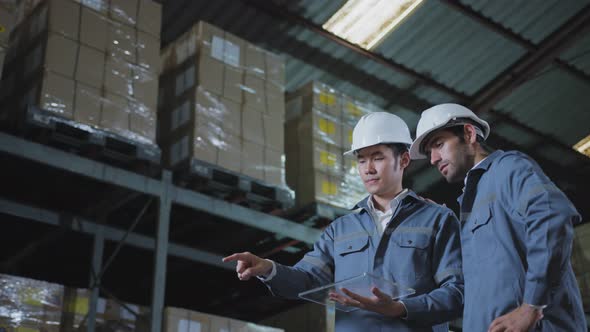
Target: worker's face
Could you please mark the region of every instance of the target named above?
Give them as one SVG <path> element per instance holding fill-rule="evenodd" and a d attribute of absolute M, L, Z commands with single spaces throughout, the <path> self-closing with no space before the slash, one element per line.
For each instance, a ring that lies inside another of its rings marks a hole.
<path fill-rule="evenodd" d="M 358 171 L 366 189 L 370 194 L 383 197 L 388 197 L 397 193 L 401 188 L 403 169 L 409 165 L 409 155 L 406 151 L 400 156 L 395 157 L 391 148 L 385 145 L 380 144 L 360 149 L 357 154 Z"/>
<path fill-rule="evenodd" d="M 469 140 L 462 140 L 457 136 L 451 132 L 443 129 L 433 132 L 423 144 L 426 155 L 430 157 L 430 163 L 438 169 L 438 170 L 449 183 L 453 183 L 463 181 L 468 171 L 473 167 L 475 154 L 474 149 L 466 142 Z"/>

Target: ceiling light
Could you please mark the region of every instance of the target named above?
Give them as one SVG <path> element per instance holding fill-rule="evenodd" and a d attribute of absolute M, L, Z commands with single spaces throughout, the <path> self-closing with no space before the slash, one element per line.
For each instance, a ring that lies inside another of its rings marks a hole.
<path fill-rule="evenodd" d="M 323 28 L 342 38 L 347 40 L 368 50 L 372 49 L 406 17 L 416 9 L 424 0 L 348 0 L 323 26 Z"/>
<path fill-rule="evenodd" d="M 573 146 L 574 149 L 583 154 L 589 157 L 590 157 L 590 135 L 589 135 Z"/>

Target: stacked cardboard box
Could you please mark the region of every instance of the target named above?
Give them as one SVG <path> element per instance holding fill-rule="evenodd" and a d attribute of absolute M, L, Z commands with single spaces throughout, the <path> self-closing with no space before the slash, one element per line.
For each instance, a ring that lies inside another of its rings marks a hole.
<path fill-rule="evenodd" d="M 284 62 L 281 57 L 259 48 L 231 34 L 204 22 L 199 22 L 161 52 L 163 73 L 160 80 L 160 92 L 158 118 L 159 123 L 158 140 L 162 148 L 165 164 L 176 169 L 185 167 L 194 158 L 261 180 L 269 184 L 284 186 L 284 168 L 282 163 L 284 151 L 283 123 L 285 114 L 284 91 Z"/>
<path fill-rule="evenodd" d="M 110 299 L 99 298 L 97 305 L 95 328 L 100 331 L 125 332 L 141 332 L 149 330 L 148 318 L 146 317 L 149 311 L 147 308 L 129 303 L 123 304 Z M 79 289 L 66 287 L 65 291 L 63 311 L 60 332 L 75 332 L 85 330 L 88 323 L 88 316 L 91 292 L 87 289 Z"/>
<path fill-rule="evenodd" d="M 287 184 L 296 191 L 296 204 L 301 206 L 314 202 L 319 202 L 346 208 L 354 206 L 366 193 L 356 169 L 356 160 L 352 157 L 344 157 L 343 153 L 351 148 L 352 140 L 352 131 L 357 121 L 363 115 L 378 109 L 372 105 L 355 100 L 322 83 L 311 82 L 288 96 L 287 106 L 286 139 L 286 168 Z"/>
<path fill-rule="evenodd" d="M 0 274 L 0 318 L 0 330 L 5 331 L 36 331 L 59 332 L 61 317 L 64 291 L 63 286 L 46 282 L 30 279 Z"/>
<path fill-rule="evenodd" d="M 4 74 L 1 96 L 6 109 L 17 111 L 10 117 L 18 119 L 26 110 L 28 105 L 34 105 L 81 124 L 108 130 L 132 139 L 147 143 L 155 142 L 155 120 L 160 62 L 159 54 L 160 40 L 161 5 L 151 0 L 101 0 L 76 2 L 72 0 L 47 0 L 43 1 L 21 1 L 21 12 L 27 13 L 11 35 L 11 45 L 6 57 L 7 69 Z"/>
<path fill-rule="evenodd" d="M 166 307 L 164 314 L 164 332 L 199 332 L 203 331 L 218 332 L 279 332 L 283 331 L 282 329 L 274 328 L 219 316 L 213 315 L 176 308 Z"/>
<path fill-rule="evenodd" d="M 260 323 L 285 329 L 287 331 L 303 331 L 326 332 L 333 331 L 328 324 L 327 313 L 326 307 L 313 303 L 305 303 L 307 304 L 297 306 L 293 308 L 265 319 Z"/>
<path fill-rule="evenodd" d="M 574 244 L 572 252 L 572 263 L 580 289 L 582 296 L 583 305 L 586 312 L 590 311 L 590 224 L 585 223 L 579 226 L 574 229 L 575 233 Z"/>

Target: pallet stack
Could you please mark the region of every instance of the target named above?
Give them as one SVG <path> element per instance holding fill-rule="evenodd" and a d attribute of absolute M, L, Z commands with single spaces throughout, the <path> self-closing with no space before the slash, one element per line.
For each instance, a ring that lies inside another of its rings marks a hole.
<path fill-rule="evenodd" d="M 155 144 L 155 121 L 160 63 L 159 53 L 160 43 L 161 5 L 151 0 L 108 0 L 90 1 L 54 0 L 38 1 L 30 0 L 21 2 L 19 9 L 22 20 L 12 33 L 10 47 L 7 54 L 0 98 L 4 112 L 0 119 L 16 124 L 22 121 L 34 106 L 47 113 L 88 129 L 105 130 L 139 142 Z"/>
<path fill-rule="evenodd" d="M 55 332 L 73 332 L 85 330 L 88 323 L 88 316 L 91 292 L 87 289 L 80 289 L 67 287 L 57 284 L 20 277 L 0 274 L 0 331 Z M 96 322 L 96 331 L 143 332 L 148 330 L 149 322 L 149 310 L 145 307 L 127 303 L 123 305 L 113 300 L 100 298 L 97 305 Z"/>
<path fill-rule="evenodd" d="M 365 114 L 378 110 L 375 106 L 358 101 L 324 84 L 317 82 L 311 82 L 287 97 L 287 120 L 285 125 L 286 145 L 286 169 L 287 183 L 296 193 L 296 204 L 300 207 L 317 202 L 343 208 L 350 208 L 367 194 L 357 172 L 356 161 L 353 157 L 344 157 L 343 153 L 351 148 L 352 140 L 352 131 L 357 121 Z"/>
<path fill-rule="evenodd" d="M 264 326 L 229 318 L 177 308 L 167 307 L 164 313 L 164 332 L 188 332 L 199 331 L 222 332 L 282 332 L 282 329 Z"/>
<path fill-rule="evenodd" d="M 163 152 L 163 160 L 166 165 L 176 170 L 189 168 L 190 161 L 196 159 L 213 166 L 275 186 L 284 186 L 284 173 L 283 160 L 284 146 L 283 127 L 285 111 L 284 96 L 284 61 L 279 57 L 205 22 L 199 22 L 162 51 L 163 71 L 160 81 L 160 91 L 158 119 L 159 123 L 158 140 Z"/>

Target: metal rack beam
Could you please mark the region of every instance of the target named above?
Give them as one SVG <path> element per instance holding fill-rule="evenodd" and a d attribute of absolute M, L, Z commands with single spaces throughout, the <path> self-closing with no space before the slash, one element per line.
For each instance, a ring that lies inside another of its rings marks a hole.
<path fill-rule="evenodd" d="M 102 225 L 77 217 L 66 216 L 57 212 L 52 211 L 19 203 L 9 200 L 0 198 L 0 213 L 1 213 L 60 227 L 65 227 L 70 230 L 96 236 L 102 236 L 105 240 L 117 242 L 126 237 L 125 243 L 138 248 L 155 251 L 156 241 L 154 238 L 135 233 L 127 233 L 123 230 L 108 226 Z M 181 245 L 170 243 L 167 250 L 169 255 L 230 270 L 234 267 L 230 264 L 225 264 L 221 262 L 222 256 L 212 253 Z M 64 225 L 64 221 L 69 218 L 68 223 Z"/>
<path fill-rule="evenodd" d="M 127 171 L 43 145 L 32 142 L 4 133 L 0 133 L 0 151 L 23 158 L 34 161 L 69 172 L 134 191 L 159 197 L 163 195 L 168 195 L 172 203 L 176 203 L 196 210 L 205 211 L 214 216 L 223 218 L 252 227 L 312 244 L 319 238 L 321 231 L 316 229 L 295 223 L 288 220 L 243 207 L 196 192 L 171 185 L 166 188 L 162 180 L 151 178 Z"/>

